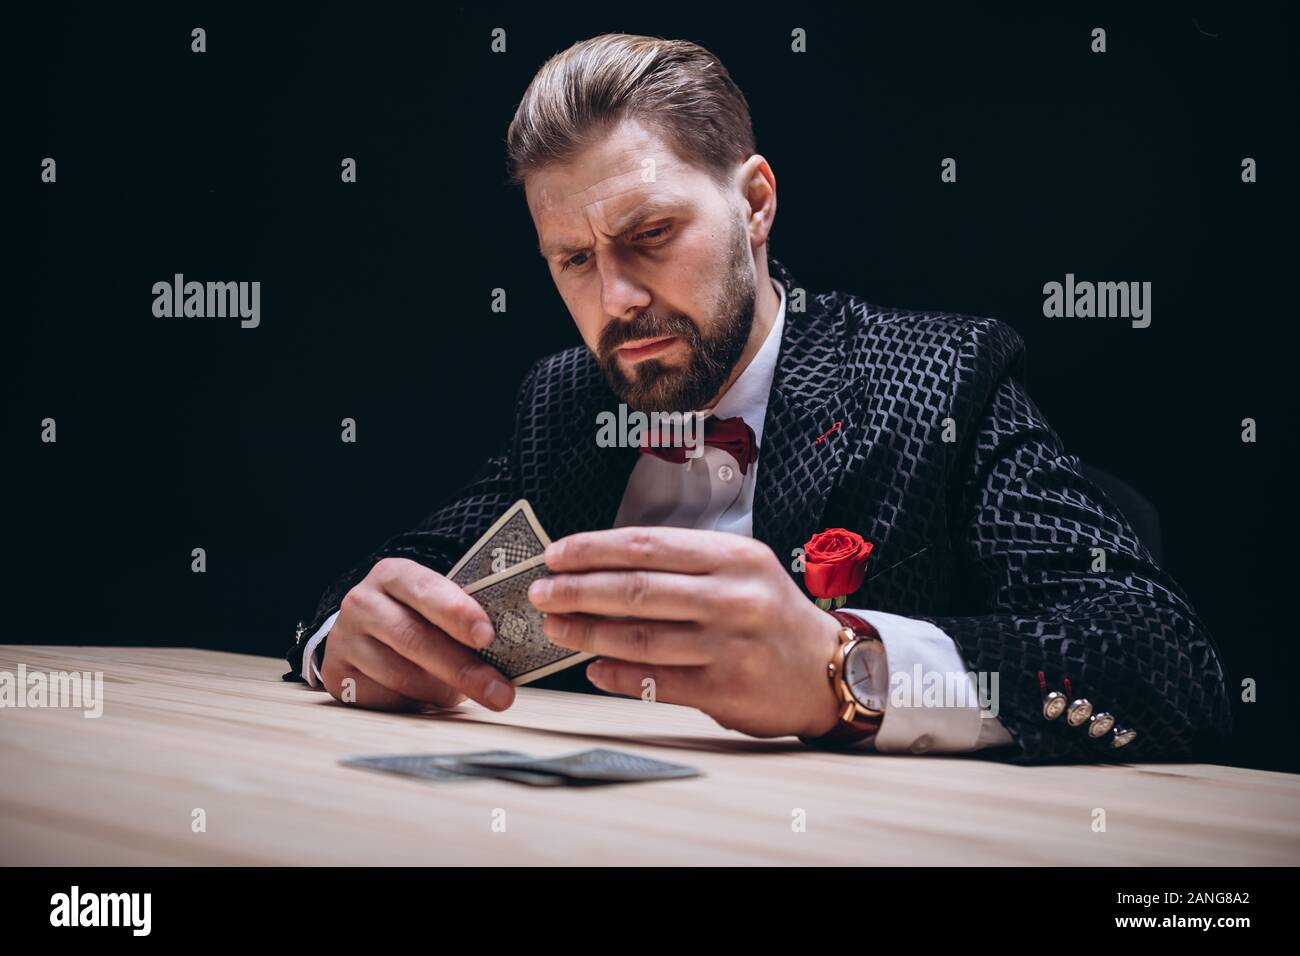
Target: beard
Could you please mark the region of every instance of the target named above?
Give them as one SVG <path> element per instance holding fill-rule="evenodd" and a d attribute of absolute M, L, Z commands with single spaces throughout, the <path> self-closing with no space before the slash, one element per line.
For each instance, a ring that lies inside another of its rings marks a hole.
<path fill-rule="evenodd" d="M 754 320 L 756 291 L 744 226 L 738 223 L 733 233 L 733 240 L 713 320 L 703 329 L 683 314 L 644 312 L 632 320 L 610 322 L 601 333 L 596 358 L 612 391 L 632 409 L 643 412 L 691 412 L 704 408 L 730 376 L 750 337 Z M 656 358 L 646 359 L 634 366 L 629 374 L 618 363 L 616 349 L 626 341 L 674 335 L 687 347 L 688 357 L 684 367 L 671 366 Z"/>

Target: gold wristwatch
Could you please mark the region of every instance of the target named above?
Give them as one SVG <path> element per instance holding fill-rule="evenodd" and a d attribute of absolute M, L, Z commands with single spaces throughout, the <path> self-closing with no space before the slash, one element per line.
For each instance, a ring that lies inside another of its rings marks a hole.
<path fill-rule="evenodd" d="M 883 719 L 887 698 L 889 675 L 884 646 L 876 629 L 870 622 L 849 612 L 837 611 L 830 612 L 842 626 L 838 633 L 840 643 L 827 667 L 829 679 L 841 705 L 839 722 L 826 734 L 815 738 L 799 737 L 806 744 L 817 746 L 840 746 L 854 743 L 878 732 Z"/>

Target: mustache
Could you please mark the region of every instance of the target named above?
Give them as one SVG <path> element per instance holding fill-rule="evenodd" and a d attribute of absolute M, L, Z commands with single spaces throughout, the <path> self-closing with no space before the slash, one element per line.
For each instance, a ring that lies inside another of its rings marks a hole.
<path fill-rule="evenodd" d="M 683 337 L 693 343 L 698 337 L 698 330 L 690 320 L 681 314 L 664 314 L 647 312 L 637 316 L 632 320 L 611 322 L 601 331 L 598 346 L 601 357 L 606 360 L 624 343 L 641 339 L 674 335 Z"/>

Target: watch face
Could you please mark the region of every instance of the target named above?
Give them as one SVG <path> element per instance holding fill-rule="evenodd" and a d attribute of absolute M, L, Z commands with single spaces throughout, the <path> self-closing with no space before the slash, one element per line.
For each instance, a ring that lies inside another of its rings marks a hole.
<path fill-rule="evenodd" d="M 883 643 L 876 640 L 860 640 L 849 651 L 845 664 L 845 682 L 856 701 L 864 707 L 878 711 L 885 711 L 888 691 L 888 672 Z"/>

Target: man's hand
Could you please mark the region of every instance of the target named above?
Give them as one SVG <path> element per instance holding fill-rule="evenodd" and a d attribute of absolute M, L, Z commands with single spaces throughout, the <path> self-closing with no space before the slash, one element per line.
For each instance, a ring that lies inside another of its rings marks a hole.
<path fill-rule="evenodd" d="M 496 669 L 482 661 L 473 651 L 491 644 L 495 634 L 483 608 L 450 580 L 413 561 L 396 557 L 379 560 L 364 580 L 344 595 L 339 615 L 328 636 L 321 674 L 326 687 L 334 698 L 366 707 L 390 710 L 418 710 L 427 706 L 454 707 L 468 696 L 492 710 L 504 710 L 514 702 L 514 687 Z"/>
<path fill-rule="evenodd" d="M 533 583 L 528 594 L 533 604 L 546 614 L 544 633 L 557 645 L 610 658 L 588 665 L 588 678 L 603 690 L 640 697 L 645 679 L 653 679 L 655 700 L 697 707 L 723 726 L 760 737 L 824 734 L 837 723 L 837 700 L 825 670 L 837 644 L 837 623 L 803 594 L 765 544 L 736 534 L 676 528 L 624 528 L 573 535 L 552 543 L 545 553 L 552 576 Z"/>

